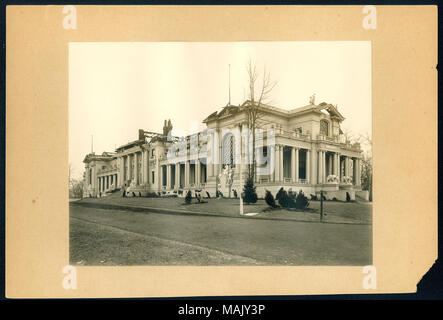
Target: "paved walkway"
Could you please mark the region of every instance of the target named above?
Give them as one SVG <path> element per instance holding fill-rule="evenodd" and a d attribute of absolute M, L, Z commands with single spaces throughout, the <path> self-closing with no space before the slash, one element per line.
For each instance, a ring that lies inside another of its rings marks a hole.
<path fill-rule="evenodd" d="M 308 222 L 320 222 L 320 201 L 311 201 L 309 207 L 310 211 L 296 211 L 280 209 L 271 210 L 264 200 L 258 200 L 257 204 L 244 205 L 244 214 L 246 215 L 241 216 L 239 210 L 239 199 L 204 199 L 205 203 L 197 203 L 196 199 L 193 199 L 191 204 L 185 204 L 184 198 L 150 198 L 138 197 L 124 198 L 118 193 L 100 198 L 87 198 L 77 201 L 71 203 L 73 204 L 101 208 L 153 212 L 160 213 L 190 215 L 220 216 L 250 219 L 261 219 L 292 220 Z M 362 202 L 356 202 L 348 203 L 329 201 L 323 201 L 324 215 L 323 222 L 332 223 L 357 224 L 372 224 L 372 203 Z"/>

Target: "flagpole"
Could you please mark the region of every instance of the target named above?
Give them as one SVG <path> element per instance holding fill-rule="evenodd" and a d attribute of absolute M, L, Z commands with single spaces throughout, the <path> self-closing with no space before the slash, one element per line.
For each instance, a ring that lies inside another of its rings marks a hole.
<path fill-rule="evenodd" d="M 230 63 L 229 66 L 229 101 L 228 105 L 231 105 L 231 97 L 230 82 Z"/>

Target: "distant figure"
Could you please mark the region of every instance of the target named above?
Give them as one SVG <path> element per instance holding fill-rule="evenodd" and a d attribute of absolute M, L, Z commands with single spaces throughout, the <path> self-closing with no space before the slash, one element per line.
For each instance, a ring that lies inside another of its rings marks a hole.
<path fill-rule="evenodd" d="M 206 191 L 207 197 L 210 198 L 211 198 L 209 193 L 210 192 Z"/>
<path fill-rule="evenodd" d="M 236 189 L 233 189 L 233 193 L 235 198 L 239 197 L 238 196 Z"/>
<path fill-rule="evenodd" d="M 132 193 L 133 197 L 136 197 L 135 193 L 133 191 Z"/>
<path fill-rule="evenodd" d="M 139 192 L 139 197 L 141 197 L 141 192 Z"/>
<path fill-rule="evenodd" d="M 122 196 L 122 197 L 126 197 L 126 183 L 122 188 L 123 191 Z"/>
<path fill-rule="evenodd" d="M 219 193 L 219 197 L 222 197 L 223 199 L 224 196 L 222 192 L 220 190 Z"/>

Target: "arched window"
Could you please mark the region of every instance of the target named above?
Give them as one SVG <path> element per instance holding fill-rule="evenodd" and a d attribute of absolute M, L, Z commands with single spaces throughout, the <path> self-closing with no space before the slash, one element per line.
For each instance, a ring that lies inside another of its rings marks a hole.
<path fill-rule="evenodd" d="M 222 157 L 223 160 L 222 165 L 223 163 L 223 168 L 228 164 L 232 167 L 234 163 L 234 136 L 231 134 L 226 134 L 223 139 Z"/>
<path fill-rule="evenodd" d="M 320 123 L 320 133 L 326 136 L 329 136 L 329 122 L 326 120 L 321 120 Z"/>

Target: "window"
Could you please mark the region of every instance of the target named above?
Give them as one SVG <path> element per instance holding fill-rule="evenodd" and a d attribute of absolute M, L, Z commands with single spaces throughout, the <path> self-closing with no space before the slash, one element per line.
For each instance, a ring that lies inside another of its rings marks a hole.
<path fill-rule="evenodd" d="M 223 163 L 223 168 L 227 165 L 233 166 L 234 162 L 234 136 L 231 134 L 226 134 L 223 140 L 223 147 L 222 152 L 223 160 L 222 165 Z"/>
<path fill-rule="evenodd" d="M 153 170 L 151 173 L 152 181 L 152 183 L 155 183 L 155 173 Z"/>
<path fill-rule="evenodd" d="M 268 148 L 269 147 L 265 146 L 262 148 L 263 156 L 266 157 L 268 156 Z"/>
<path fill-rule="evenodd" d="M 329 124 L 327 120 L 321 120 L 320 123 L 320 133 L 326 136 L 329 136 L 328 131 L 329 133 Z"/>
<path fill-rule="evenodd" d="M 302 134 L 302 127 L 299 127 L 295 129 L 295 132 Z"/>
<path fill-rule="evenodd" d="M 89 184 L 92 184 L 92 170 L 90 167 L 89 172 Z"/>
<path fill-rule="evenodd" d="M 152 149 L 151 152 L 151 157 L 154 157 L 155 155 L 155 149 Z"/>
<path fill-rule="evenodd" d="M 268 146 L 262 146 L 264 147 L 259 147 L 257 150 L 257 157 L 256 161 L 258 165 L 262 165 L 267 163 L 268 151 Z"/>

